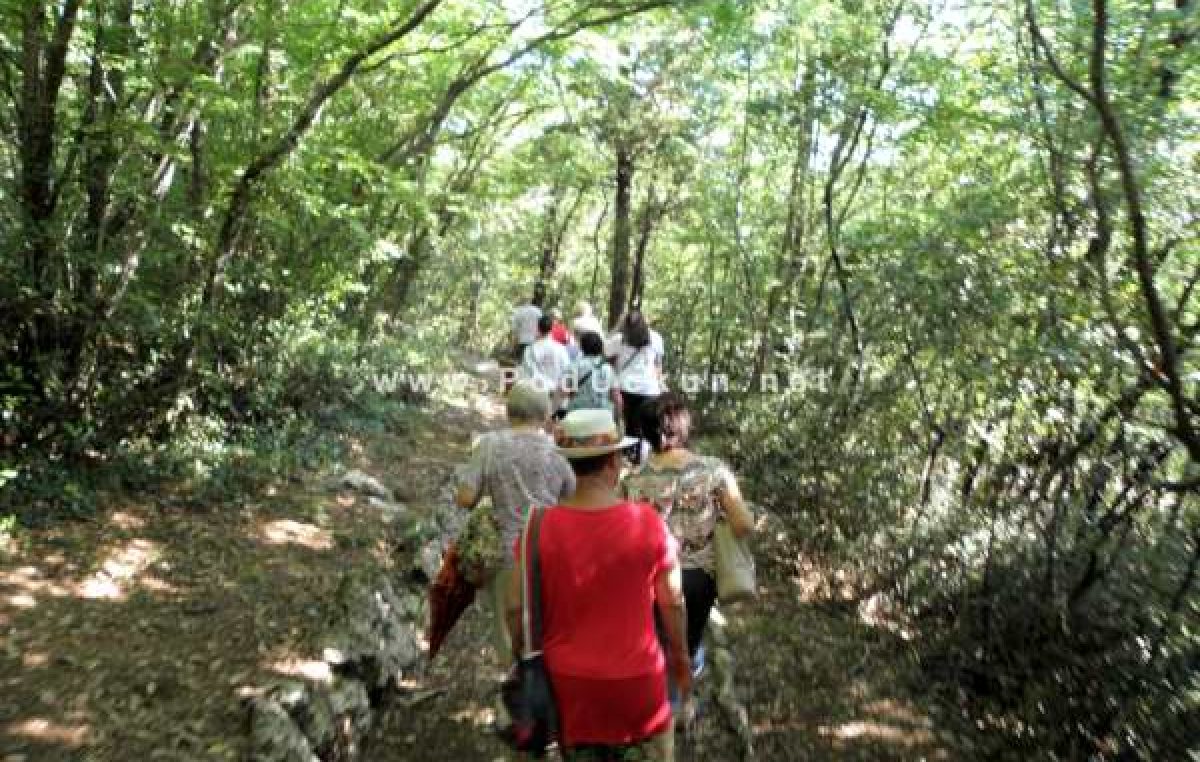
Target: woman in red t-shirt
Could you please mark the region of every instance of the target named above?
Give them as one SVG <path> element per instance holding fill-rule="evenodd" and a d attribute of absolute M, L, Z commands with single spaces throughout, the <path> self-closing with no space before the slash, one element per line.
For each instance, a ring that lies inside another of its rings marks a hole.
<path fill-rule="evenodd" d="M 624 501 L 618 495 L 622 451 L 637 444 L 635 439 L 620 437 L 610 410 L 588 409 L 570 412 L 561 423 L 559 452 L 570 461 L 578 480 L 575 495 L 545 511 L 537 544 L 541 569 L 543 653 L 560 716 L 560 742 L 565 758 L 638 746 L 649 759 L 673 759 L 673 725 L 666 684 L 667 668 L 685 696 L 690 689 L 691 672 L 687 649 L 680 571 L 674 543 L 662 520 L 650 504 Z M 520 582 L 523 576 L 519 557 L 509 590 L 509 613 L 515 653 L 520 655 Z M 669 641 L 666 659 L 655 632 L 652 603 L 657 605 Z"/>

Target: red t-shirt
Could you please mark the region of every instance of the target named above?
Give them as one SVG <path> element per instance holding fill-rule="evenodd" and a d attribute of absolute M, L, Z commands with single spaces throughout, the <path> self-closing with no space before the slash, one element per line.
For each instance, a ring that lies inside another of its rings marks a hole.
<path fill-rule="evenodd" d="M 553 340 L 565 346 L 569 345 L 570 341 L 570 334 L 565 324 L 560 321 L 555 321 L 552 325 L 550 335 Z"/>
<path fill-rule="evenodd" d="M 676 564 L 676 550 L 661 518 L 649 504 L 624 502 L 596 512 L 553 506 L 542 517 L 539 540 L 542 580 L 543 650 L 547 669 L 556 674 L 595 679 L 623 679 L 661 672 L 666 668 L 662 648 L 657 639 L 653 619 L 655 579 L 665 570 Z"/>

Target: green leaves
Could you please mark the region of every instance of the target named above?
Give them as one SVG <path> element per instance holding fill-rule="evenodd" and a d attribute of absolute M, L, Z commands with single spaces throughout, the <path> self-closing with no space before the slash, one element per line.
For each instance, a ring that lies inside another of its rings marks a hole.
<path fill-rule="evenodd" d="M 440 3 L 425 17 L 410 17 L 420 2 L 135 3 L 127 25 L 87 5 L 70 47 L 53 136 L 54 210 L 40 217 L 23 179 L 29 136 L 5 125 L 34 110 L 0 102 L 0 245 L 14 254 L 0 262 L 3 444 L 56 454 L 83 442 L 101 449 L 198 425 L 204 447 L 223 438 L 236 391 L 265 416 L 307 414 L 329 388 L 362 385 L 366 358 L 409 364 L 452 343 L 486 351 L 508 342 L 508 310 L 545 274 L 551 306 L 603 305 L 615 275 L 617 156 L 623 157 L 622 241 L 644 260 L 644 308 L 668 343 L 668 373 L 730 378 L 732 389 L 794 372 L 823 382 L 763 395 L 698 394 L 696 419 L 728 435 L 718 442 L 782 503 L 808 507 L 789 520 L 824 553 L 884 582 L 897 580 L 913 610 L 966 602 L 954 627 L 987 657 L 971 670 L 1002 671 L 970 612 L 987 610 L 999 632 L 1016 632 L 1032 597 L 1045 620 L 1079 633 L 1107 611 L 1130 638 L 1141 637 L 1127 601 L 1143 601 L 1172 638 L 1183 638 L 1167 610 L 1188 562 L 1187 530 L 1195 513 L 1157 485 L 1179 483 L 1190 467 L 1132 249 L 1131 213 L 1119 156 L 1094 106 L 1060 75 L 1090 89 L 1095 3 L 1031 3 L 1048 45 L 1036 46 L 1024 9 L 816 0 L 705 0 L 632 13 L 650 2 Z M 1103 72 L 1141 197 L 1156 286 L 1178 339 L 1179 386 L 1194 411 L 1197 388 L 1196 208 L 1200 208 L 1193 20 L 1163 5 L 1110 0 Z M 0 62 L 13 93 L 25 93 L 19 59 Z M 1115 691 L 1128 705 L 1158 706 L 1157 694 Z M 381 335 L 406 338 L 412 346 L 373 355 Z M 8 23 L 0 43 L 19 51 L 22 24 Z M 1084 645 L 1038 629 L 1060 654 Z M 1010 725 L 1055 729 L 1037 712 Z M 404 34 L 358 59 L 387 29 Z M 578 25 L 629 10 L 631 14 L 569 34 Z M 1159 465 L 1142 464 L 1160 447 L 1169 451 Z M 357 71 L 339 85 L 336 73 L 357 61 Z M 1086 581 L 1091 558 L 1107 577 Z"/>

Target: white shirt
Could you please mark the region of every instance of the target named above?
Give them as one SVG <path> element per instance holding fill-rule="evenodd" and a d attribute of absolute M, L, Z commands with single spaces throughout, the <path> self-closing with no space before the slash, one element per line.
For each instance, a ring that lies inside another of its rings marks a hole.
<path fill-rule="evenodd" d="M 603 338 L 604 334 L 603 328 L 598 318 L 592 314 L 579 316 L 574 319 L 571 326 L 573 332 L 577 340 L 586 333 L 591 332 L 597 333 Z"/>
<path fill-rule="evenodd" d="M 640 348 L 626 346 L 622 340 L 619 344 L 616 353 L 616 368 L 618 372 L 622 391 L 647 396 L 657 396 L 664 391 L 659 379 L 658 369 L 664 357 L 665 349 L 661 336 L 656 331 L 650 331 L 650 344 Z"/>
<path fill-rule="evenodd" d="M 536 382 L 543 390 L 549 393 L 560 389 L 564 377 L 570 365 L 570 359 L 566 348 L 548 335 L 535 340 L 527 349 L 521 361 L 521 377 Z"/>
<path fill-rule="evenodd" d="M 531 304 L 527 304 L 516 308 L 512 314 L 512 328 L 518 344 L 532 344 L 538 337 L 537 325 L 542 313 L 539 308 Z"/>

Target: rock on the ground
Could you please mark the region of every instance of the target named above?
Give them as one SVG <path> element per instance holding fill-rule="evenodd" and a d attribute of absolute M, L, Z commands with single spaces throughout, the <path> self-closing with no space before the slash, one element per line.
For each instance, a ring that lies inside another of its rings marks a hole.
<path fill-rule="evenodd" d="M 417 623 L 410 616 L 411 602 L 405 597 L 398 596 L 389 580 L 381 576 L 373 577 L 348 573 L 338 589 L 338 628 L 328 639 L 323 658 L 340 674 L 354 676 L 363 681 L 368 691 L 387 690 L 404 671 L 412 669 L 420 658 Z"/>
<path fill-rule="evenodd" d="M 363 747 L 375 713 L 396 690 L 400 677 L 418 671 L 427 603 L 426 582 L 435 577 L 452 531 L 466 516 L 451 505 L 425 512 L 418 506 L 412 511 L 378 480 L 358 470 L 347 472 L 336 485 L 341 489 L 353 489 L 367 496 L 369 506 L 377 512 L 381 531 L 396 558 L 406 559 L 394 570 L 349 568 L 341 579 L 333 603 L 333 628 L 325 635 L 322 656 L 335 677 L 328 683 L 279 680 L 250 702 L 253 762 L 349 762 L 364 758 Z"/>
<path fill-rule="evenodd" d="M 418 551 L 415 566 L 426 579 L 431 582 L 436 579 L 440 570 L 445 549 L 446 543 L 433 539 L 426 544 Z"/>
<path fill-rule="evenodd" d="M 386 528 L 406 522 L 408 518 L 408 507 L 404 503 L 391 501 L 375 496 L 369 496 L 368 505 L 379 512 L 381 518 Z"/>
<path fill-rule="evenodd" d="M 372 718 L 369 696 L 363 684 L 356 680 L 337 680 L 327 695 L 330 712 L 333 719 L 334 745 L 326 759 L 351 760 L 360 758 L 364 741 L 370 729 Z"/>
<path fill-rule="evenodd" d="M 372 723 L 372 697 L 380 697 L 394 689 L 398 677 L 416 666 L 420 658 L 418 623 L 424 620 L 424 596 L 414 589 L 398 592 L 385 575 L 347 572 L 337 592 L 338 628 L 330 634 L 323 655 L 337 677 L 330 683 L 307 683 L 296 680 L 280 680 L 250 702 L 253 762 L 347 762 L 362 758 L 362 746 Z"/>
<path fill-rule="evenodd" d="M 332 685 L 310 685 L 294 680 L 282 680 L 268 689 L 263 696 L 251 700 L 252 758 L 257 762 L 347 762 L 361 758 L 362 740 L 370 728 L 371 712 L 367 691 L 358 680 L 337 679 Z"/>
<path fill-rule="evenodd" d="M 321 762 L 308 739 L 289 713 L 277 700 L 273 689 L 264 696 L 250 701 L 251 721 L 251 758 L 256 762 Z"/>
<path fill-rule="evenodd" d="M 354 469 L 347 472 L 342 478 L 340 482 L 341 487 L 355 490 L 364 494 L 390 502 L 395 500 L 393 492 L 385 486 L 378 479 L 359 470 Z"/>

